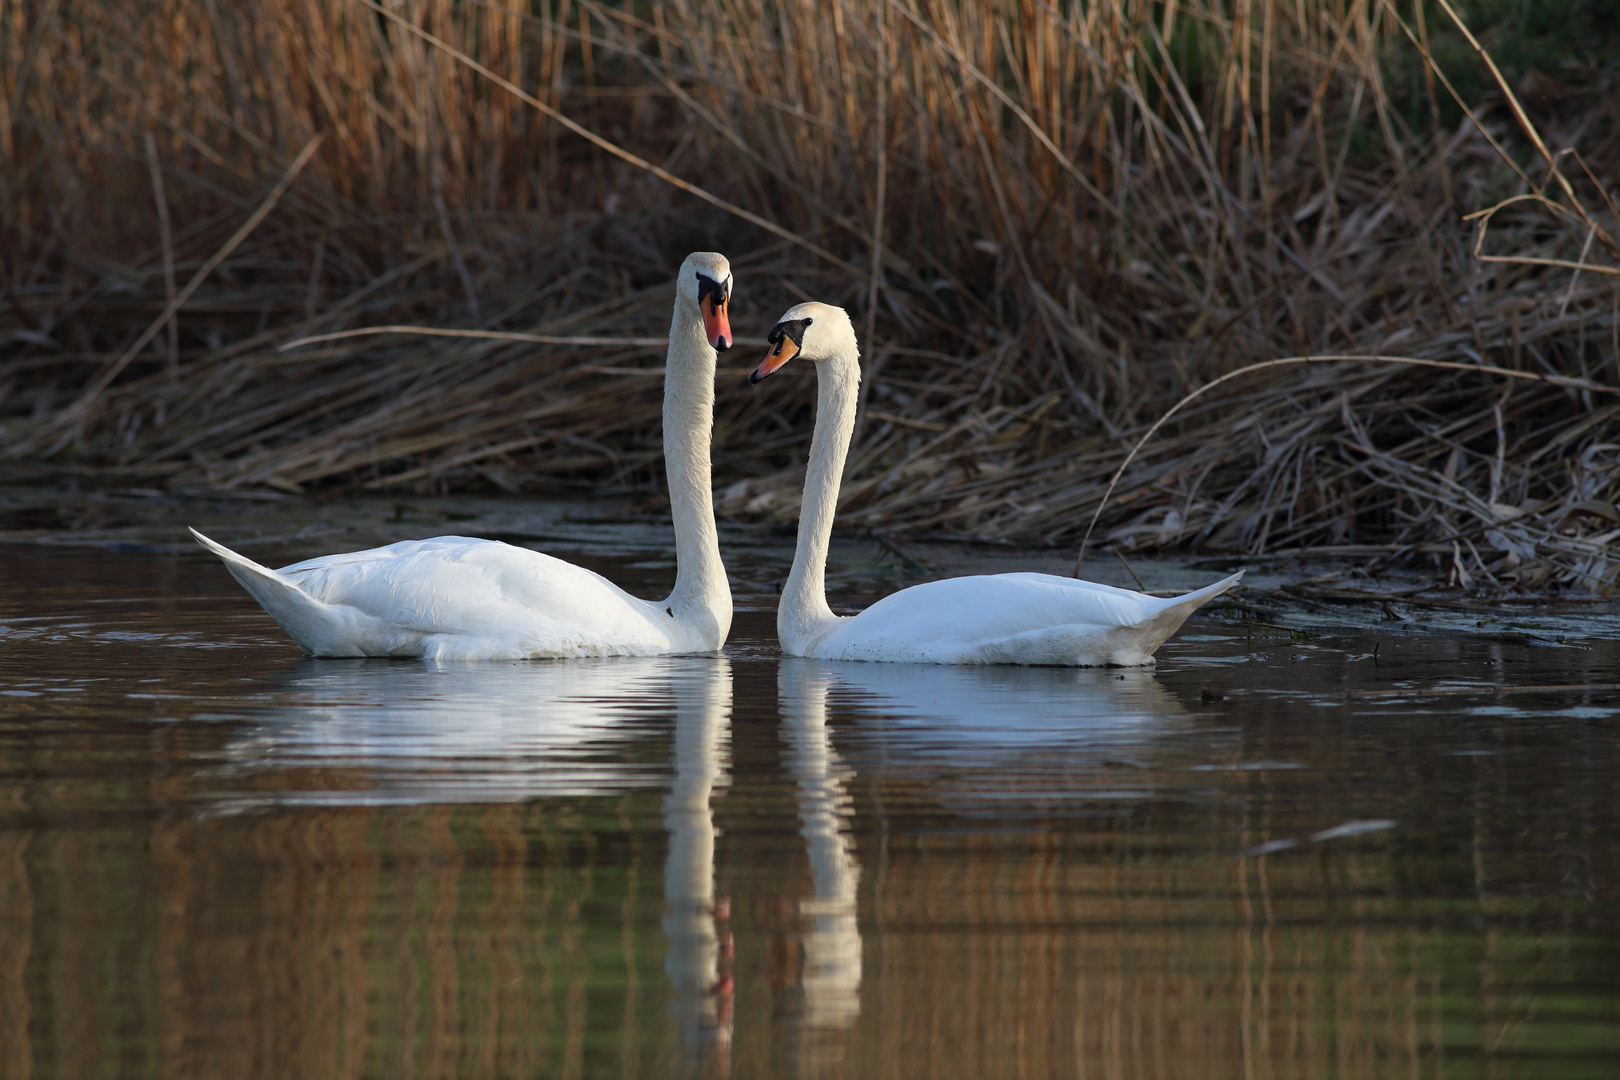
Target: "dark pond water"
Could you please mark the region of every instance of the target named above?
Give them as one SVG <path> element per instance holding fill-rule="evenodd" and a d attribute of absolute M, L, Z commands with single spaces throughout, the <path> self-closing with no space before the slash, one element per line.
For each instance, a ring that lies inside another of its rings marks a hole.
<path fill-rule="evenodd" d="M 945 669 L 782 660 L 775 651 L 770 583 L 785 550 L 733 550 L 742 607 L 727 656 L 436 667 L 414 662 L 307 661 L 207 556 L 0 545 L 0 1076 L 12 1078 L 153 1077 L 1615 1077 L 1620 1062 L 1620 648 L 1575 630 L 1564 643 L 1326 630 L 1307 636 L 1200 620 L 1163 648 L 1156 670 Z M 596 566 L 650 596 L 671 578 L 667 558 L 618 550 Z M 887 586 L 855 575 L 842 598 L 854 604 Z"/>

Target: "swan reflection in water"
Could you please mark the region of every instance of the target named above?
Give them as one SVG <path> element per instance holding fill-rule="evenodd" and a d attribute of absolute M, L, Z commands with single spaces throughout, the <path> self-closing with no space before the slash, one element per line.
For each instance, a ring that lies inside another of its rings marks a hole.
<path fill-rule="evenodd" d="M 670 710 L 671 684 L 678 675 L 730 682 L 724 659 L 647 657 L 466 665 L 368 660 L 303 661 L 267 694 L 268 702 L 225 746 L 225 759 L 231 770 L 306 770 L 319 773 L 325 786 L 230 794 L 222 809 L 247 809 L 256 802 L 284 805 L 390 805 L 511 802 L 540 797 L 611 795 L 633 787 L 657 787 L 667 783 L 667 773 L 655 764 L 627 760 L 623 743 L 652 735 Z"/>
<path fill-rule="evenodd" d="M 803 1023 L 810 1030 L 850 1028 L 858 1017 L 862 962 L 862 943 L 857 920 L 857 891 L 860 872 L 850 831 L 854 808 L 845 787 L 854 775 L 833 749 L 827 726 L 827 692 L 835 679 L 823 662 L 784 658 L 778 673 L 779 706 L 789 766 L 797 785 L 799 815 L 812 875 L 812 897 L 800 900 L 799 909 L 803 926 Z"/>
<path fill-rule="evenodd" d="M 896 761 L 926 760 L 980 764 L 1055 752 L 1070 758 L 1112 755 L 1145 745 L 1171 730 L 1182 711 L 1178 702 L 1158 683 L 1151 668 L 971 667 L 784 659 L 783 670 L 801 664 L 821 673 L 838 704 L 854 708 L 861 721 L 856 729 L 863 766 L 880 767 L 891 750 Z"/>
<path fill-rule="evenodd" d="M 224 747 L 229 772 L 304 774 L 274 790 L 234 793 L 218 800 L 219 810 L 236 813 L 264 806 L 393 805 L 508 802 L 536 798 L 613 796 L 629 789 L 670 784 L 661 812 L 670 841 L 664 873 L 666 972 L 673 988 L 672 1009 L 685 1047 L 692 1052 L 713 1050 L 724 1072 L 730 1043 L 732 981 L 720 968 L 730 951 L 727 902 L 715 900 L 713 793 L 726 782 L 732 695 L 731 661 L 722 656 L 629 658 L 471 665 L 378 662 L 374 660 L 305 662 L 260 699 L 262 708 Z M 674 780 L 664 768 L 631 760 L 624 743 L 658 734 L 674 714 Z"/>
<path fill-rule="evenodd" d="M 674 781 L 663 802 L 663 819 L 669 838 L 664 880 L 665 911 L 662 924 L 668 943 L 665 970 L 674 990 L 672 1007 L 687 1054 L 714 1053 L 718 1072 L 728 1072 L 734 986 L 730 974 L 721 975 L 721 956 L 730 957 L 729 902 L 716 900 L 714 877 L 715 829 L 712 800 L 715 787 L 725 785 L 732 697 L 729 662 L 721 657 L 714 668 L 725 677 L 705 679 L 692 674 L 674 679 L 676 718 Z"/>
<path fill-rule="evenodd" d="M 253 717 L 224 747 L 225 768 L 234 773 L 287 774 L 269 790 L 245 791 L 241 783 L 216 805 L 227 813 L 267 805 L 395 805 L 617 795 L 631 788 L 667 786 L 661 817 L 669 836 L 664 878 L 665 969 L 672 988 L 671 1008 L 685 1049 L 727 1073 L 734 1011 L 728 900 L 716 896 L 714 798 L 727 782 L 733 693 L 730 660 L 721 656 L 437 666 L 421 662 L 335 661 L 300 664 L 280 685 L 259 696 Z M 798 901 L 804 1057 L 826 1059 L 859 1018 L 863 946 L 856 902 L 860 877 L 849 789 L 856 768 L 882 773 L 920 761 L 971 766 L 978 785 L 997 784 L 1025 762 L 1117 755 L 1162 733 L 1179 709 L 1147 671 L 949 667 L 782 659 L 776 676 L 785 764 L 795 783 L 799 821 L 811 871 L 811 893 Z M 626 744 L 661 734 L 674 715 L 674 777 Z M 852 719 L 842 757 L 834 748 L 828 725 L 830 703 Z M 1002 786 L 999 797 L 1026 798 L 1017 786 Z"/>
<path fill-rule="evenodd" d="M 839 735 L 861 768 L 878 772 L 923 761 L 972 766 L 975 784 L 1003 782 L 1022 758 L 1064 764 L 1118 758 L 1171 730 L 1181 707 L 1146 670 L 1003 667 L 956 668 L 927 665 L 845 662 L 783 657 L 778 671 L 778 697 L 787 763 L 797 785 L 799 816 L 811 868 L 812 894 L 800 900 L 804 1034 L 828 1034 L 851 1027 L 859 1017 L 863 943 L 856 911 L 860 868 L 852 834 L 853 808 L 848 789 L 856 772 L 834 748 L 827 721 L 831 704 L 855 722 Z M 835 1044 L 824 1041 L 801 1050 L 834 1066 Z M 1004 798 L 1029 798 L 1028 789 L 1004 784 L 995 794 Z M 1042 785 L 1036 798 L 1051 799 L 1051 785 Z"/>

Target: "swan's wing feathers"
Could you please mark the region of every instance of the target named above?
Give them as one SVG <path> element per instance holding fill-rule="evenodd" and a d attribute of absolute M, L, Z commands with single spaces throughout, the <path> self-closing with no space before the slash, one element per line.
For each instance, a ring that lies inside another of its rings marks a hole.
<path fill-rule="evenodd" d="M 403 542 L 376 549 L 326 556 L 271 571 L 196 533 L 199 543 L 225 561 L 230 571 L 307 653 L 319 656 L 398 656 L 450 660 L 644 654 L 671 651 L 673 620 L 655 606 L 636 599 L 593 572 L 540 553 L 497 542 L 460 537 Z"/>
<path fill-rule="evenodd" d="M 862 622 L 882 620 L 913 627 L 916 632 L 951 637 L 995 638 L 1039 628 L 1079 623 L 1103 626 L 1132 625 L 1153 615 L 1161 603 L 1152 597 L 1091 582 L 1034 573 L 958 577 L 914 586 L 881 599 L 857 617 Z"/>
<path fill-rule="evenodd" d="M 650 605 L 636 599 L 596 573 L 542 553 L 496 541 L 441 536 L 430 540 L 401 542 L 372 550 L 324 557 L 286 567 L 280 573 L 326 603 L 353 607 L 393 627 L 425 635 L 521 639 L 529 648 L 570 650 L 597 641 L 616 641 L 622 646 L 658 637 Z"/>
<path fill-rule="evenodd" d="M 815 655 L 851 659 L 888 659 L 951 663 L 1133 664 L 1149 662 L 1153 652 L 1198 606 L 1234 585 L 1242 573 L 1182 597 L 1161 599 L 1096 583 L 1035 573 L 957 577 L 919 585 L 886 597 L 852 618 L 839 621 L 818 644 Z"/>

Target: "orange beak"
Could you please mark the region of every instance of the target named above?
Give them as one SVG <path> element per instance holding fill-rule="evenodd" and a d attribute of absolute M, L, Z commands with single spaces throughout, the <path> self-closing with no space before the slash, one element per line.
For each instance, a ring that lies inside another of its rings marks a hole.
<path fill-rule="evenodd" d="M 707 293 L 700 302 L 700 308 L 703 314 L 706 336 L 711 347 L 721 352 L 728 350 L 734 339 L 729 325 L 728 300 L 716 301 L 713 293 Z"/>
<path fill-rule="evenodd" d="M 788 335 L 783 334 L 749 378 L 750 384 L 757 384 L 791 360 L 800 350 L 798 345 Z"/>

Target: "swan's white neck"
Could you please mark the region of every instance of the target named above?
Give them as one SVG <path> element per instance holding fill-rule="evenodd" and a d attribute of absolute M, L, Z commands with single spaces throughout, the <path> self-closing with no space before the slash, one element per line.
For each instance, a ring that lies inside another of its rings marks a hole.
<path fill-rule="evenodd" d="M 710 463 L 716 353 L 706 339 L 702 318 L 694 306 L 677 295 L 670 331 L 663 412 L 664 448 L 675 537 L 677 568 L 675 588 L 666 602 L 676 619 L 719 644 L 728 636 L 732 615 L 732 603 L 727 576 L 721 559 L 714 516 Z"/>
<path fill-rule="evenodd" d="M 837 340 L 827 356 L 817 359 L 818 401 L 800 517 L 796 556 L 778 608 L 778 634 L 785 652 L 796 656 L 838 620 L 825 600 L 824 571 L 842 476 L 854 427 L 860 378 L 858 346 L 851 332 Z"/>

